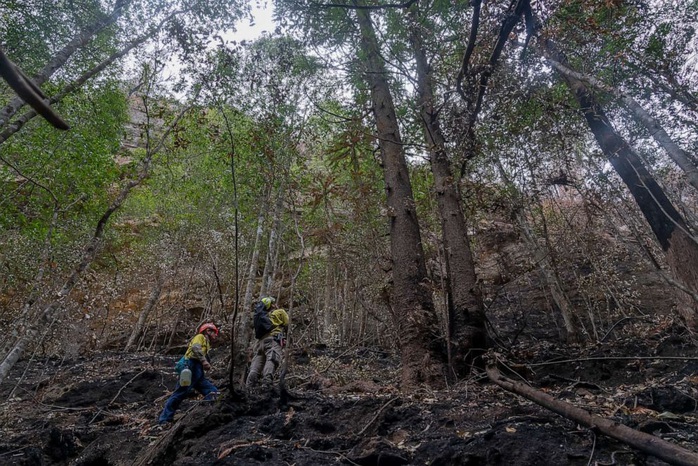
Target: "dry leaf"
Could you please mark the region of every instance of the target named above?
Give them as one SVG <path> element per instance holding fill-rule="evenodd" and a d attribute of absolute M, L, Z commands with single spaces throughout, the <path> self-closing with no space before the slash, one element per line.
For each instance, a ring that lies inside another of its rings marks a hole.
<path fill-rule="evenodd" d="M 286 415 L 285 419 L 284 426 L 288 425 L 295 413 L 293 407 L 291 407 Z"/>

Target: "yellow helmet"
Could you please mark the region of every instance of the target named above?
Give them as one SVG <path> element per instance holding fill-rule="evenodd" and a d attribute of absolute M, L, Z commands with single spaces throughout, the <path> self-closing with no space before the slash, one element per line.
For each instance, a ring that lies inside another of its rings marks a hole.
<path fill-rule="evenodd" d="M 271 306 L 275 301 L 276 300 L 272 297 L 265 297 L 261 299 L 261 302 L 265 305 L 266 309 L 269 309 Z"/>

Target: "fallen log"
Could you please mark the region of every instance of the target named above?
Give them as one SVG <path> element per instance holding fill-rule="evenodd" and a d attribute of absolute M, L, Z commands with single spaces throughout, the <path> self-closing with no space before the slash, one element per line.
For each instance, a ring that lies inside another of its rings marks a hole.
<path fill-rule="evenodd" d="M 524 397 L 564 417 L 587 427 L 597 430 L 607 436 L 620 441 L 636 449 L 656 457 L 671 464 L 686 466 L 698 466 L 698 453 L 693 452 L 655 436 L 638 431 L 619 423 L 591 413 L 568 403 L 556 399 L 541 391 L 519 382 L 506 378 L 495 366 L 494 362 L 491 357 L 485 369 L 490 380 L 504 389 Z"/>

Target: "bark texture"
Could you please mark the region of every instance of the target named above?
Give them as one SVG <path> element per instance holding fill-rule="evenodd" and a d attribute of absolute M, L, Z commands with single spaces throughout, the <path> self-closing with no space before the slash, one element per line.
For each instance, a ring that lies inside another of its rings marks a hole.
<path fill-rule="evenodd" d="M 474 358 L 482 352 L 486 345 L 485 317 L 480 297 L 465 216 L 462 207 L 460 194 L 457 183 L 452 173 L 451 162 L 446 150 L 446 139 L 439 123 L 438 112 L 435 106 L 431 71 L 422 42 L 421 32 L 415 20 L 411 27 L 411 39 L 417 67 L 419 115 L 423 128 L 430 161 L 442 230 L 442 238 L 447 275 L 445 280 L 448 297 L 449 362 L 453 373 L 459 378 L 467 375 Z"/>
<path fill-rule="evenodd" d="M 438 323 L 430 290 L 426 281 L 426 268 L 417 215 L 395 109 L 389 88 L 385 66 L 379 53 L 378 44 L 368 10 L 359 8 L 356 12 L 360 30 L 362 57 L 366 79 L 370 87 L 382 163 L 390 223 L 390 233 L 393 280 L 391 294 L 391 305 L 399 331 L 402 369 L 402 384 L 404 389 L 423 383 L 433 386 L 442 386 L 445 373 L 445 367 Z"/>

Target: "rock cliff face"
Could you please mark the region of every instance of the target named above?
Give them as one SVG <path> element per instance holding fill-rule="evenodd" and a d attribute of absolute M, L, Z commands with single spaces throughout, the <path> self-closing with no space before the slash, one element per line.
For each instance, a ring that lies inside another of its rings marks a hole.
<path fill-rule="evenodd" d="M 672 288 L 641 254 L 633 237 L 605 231 L 585 232 L 593 237 L 591 250 L 575 249 L 567 250 L 564 255 L 555 258 L 561 283 L 574 308 L 574 315 L 586 335 L 591 341 L 601 339 L 620 319 L 672 314 L 675 303 L 675 294 Z M 515 225 L 501 221 L 482 223 L 474 238 L 476 269 L 482 287 L 489 320 L 504 337 L 517 336 L 556 340 L 563 337 L 564 332 L 559 310 L 553 300 L 544 276 L 534 260 L 529 247 L 518 232 Z"/>

